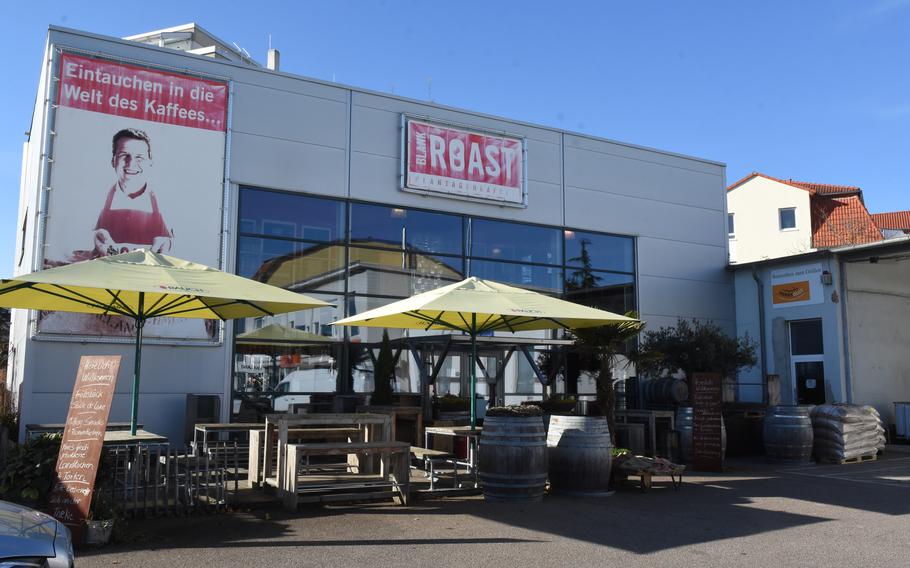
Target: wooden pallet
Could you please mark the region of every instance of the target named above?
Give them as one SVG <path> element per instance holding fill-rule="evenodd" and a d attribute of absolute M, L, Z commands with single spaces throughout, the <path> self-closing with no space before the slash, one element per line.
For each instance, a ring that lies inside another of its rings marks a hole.
<path fill-rule="evenodd" d="M 841 465 L 870 462 L 877 460 L 877 454 L 873 454 L 847 459 L 842 460 L 834 459 L 820 459 L 819 461 L 820 463 Z"/>

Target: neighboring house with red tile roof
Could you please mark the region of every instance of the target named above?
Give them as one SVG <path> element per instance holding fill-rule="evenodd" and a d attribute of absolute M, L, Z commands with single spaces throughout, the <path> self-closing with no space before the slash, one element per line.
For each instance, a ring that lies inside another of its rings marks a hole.
<path fill-rule="evenodd" d="M 906 234 L 910 234 L 910 211 L 900 211 L 896 212 L 876 213 L 871 215 L 877 227 L 881 230 L 883 235 L 887 238 Z"/>
<path fill-rule="evenodd" d="M 860 187 L 807 182 L 776 178 L 755 172 L 727 187 L 729 251 L 730 263 L 741 263 L 788 256 L 833 247 L 873 242 L 883 240 L 883 232 L 864 205 Z"/>

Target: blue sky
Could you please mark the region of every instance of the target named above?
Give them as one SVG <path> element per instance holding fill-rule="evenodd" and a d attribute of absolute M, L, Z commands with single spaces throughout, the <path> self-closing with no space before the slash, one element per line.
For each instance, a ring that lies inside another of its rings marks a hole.
<path fill-rule="evenodd" d="M 263 62 L 269 39 L 282 51 L 282 70 L 312 77 L 576 131 L 725 162 L 730 183 L 752 171 L 801 180 L 861 186 L 871 212 L 910 209 L 905 180 L 910 147 L 910 0 L 824 1 L 712 1 L 540 2 L 312 1 L 259 3 L 159 1 L 129 5 L 112 3 L 31 1 L 4 8 L 6 23 L 0 42 L 5 64 L 0 99 L 0 277 L 12 273 L 22 142 L 30 123 L 47 25 L 59 25 L 118 37 L 194 21 L 225 40 L 238 43 Z"/>

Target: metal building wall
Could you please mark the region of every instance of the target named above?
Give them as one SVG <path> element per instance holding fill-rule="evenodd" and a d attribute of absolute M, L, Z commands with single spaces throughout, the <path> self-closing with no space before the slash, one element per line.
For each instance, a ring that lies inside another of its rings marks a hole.
<path fill-rule="evenodd" d="M 230 157 L 230 180 L 234 188 L 240 184 L 463 213 L 489 217 L 637 236 L 639 306 L 651 329 L 674 324 L 678 317 L 710 319 L 734 333 L 735 325 L 732 284 L 726 266 L 725 170 L 722 164 L 439 106 L 434 104 L 375 93 L 72 30 L 50 28 L 50 43 L 178 69 L 231 78 L 233 106 Z M 523 136 L 527 141 L 528 208 L 520 208 L 417 195 L 400 191 L 401 113 Z M 142 420 L 148 429 L 179 439 L 182 435 L 183 401 L 186 392 L 221 394 L 223 419 L 228 412 L 230 356 L 229 346 L 203 347 L 148 345 L 143 354 Z M 22 422 L 61 421 L 73 379 L 70 375 L 82 353 L 122 353 L 124 369 L 133 368 L 129 345 L 82 344 L 27 340 L 27 373 L 34 392 Z M 129 381 L 120 380 L 111 419 L 122 420 L 128 413 Z M 227 250 L 232 251 L 236 211 L 231 211 Z M 227 254 L 226 270 L 233 270 L 233 254 Z"/>

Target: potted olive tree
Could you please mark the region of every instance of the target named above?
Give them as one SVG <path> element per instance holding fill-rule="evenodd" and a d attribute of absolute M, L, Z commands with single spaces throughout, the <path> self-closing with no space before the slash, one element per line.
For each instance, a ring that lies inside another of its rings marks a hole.
<path fill-rule="evenodd" d="M 395 365 L 394 358 L 387 330 L 384 329 L 379 352 L 374 367 L 373 380 L 374 378 L 374 389 L 370 399 L 370 406 L 390 406 L 393 402 L 393 391 L 392 382 L 394 379 Z"/>

